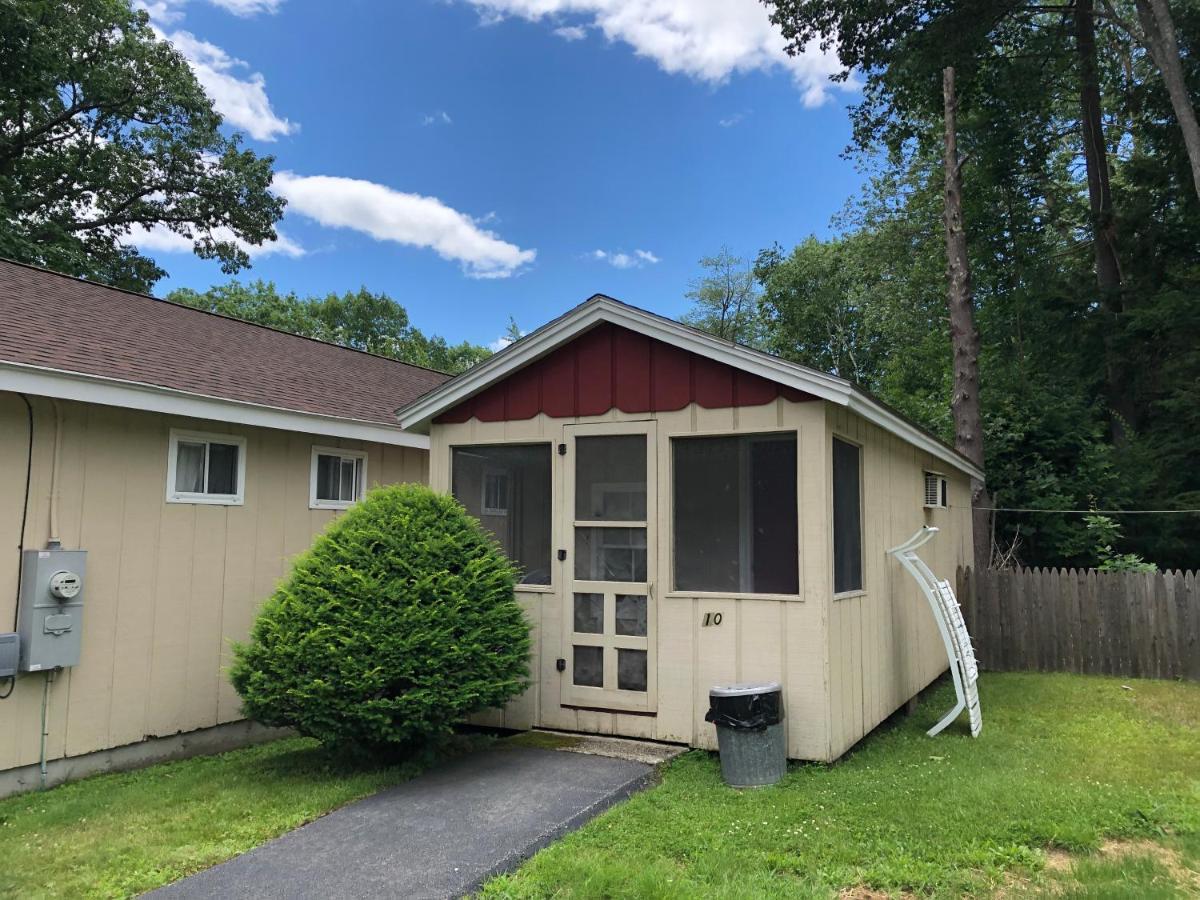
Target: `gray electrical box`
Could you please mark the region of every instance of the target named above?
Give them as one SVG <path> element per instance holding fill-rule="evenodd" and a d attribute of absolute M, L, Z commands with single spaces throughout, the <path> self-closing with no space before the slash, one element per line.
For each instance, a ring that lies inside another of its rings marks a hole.
<path fill-rule="evenodd" d="M 77 665 L 80 657 L 87 551 L 77 550 L 24 550 L 19 600 L 20 670 L 30 672 Z"/>
<path fill-rule="evenodd" d="M 14 677 L 18 670 L 20 642 L 18 633 L 0 633 L 0 678 L 7 678 Z"/>

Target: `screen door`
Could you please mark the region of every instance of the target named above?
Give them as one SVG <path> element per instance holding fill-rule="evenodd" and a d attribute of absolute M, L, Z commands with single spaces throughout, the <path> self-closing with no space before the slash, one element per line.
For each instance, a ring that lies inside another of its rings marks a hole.
<path fill-rule="evenodd" d="M 566 678 L 563 703 L 604 709 L 654 711 L 656 702 L 655 634 L 655 553 L 656 447 L 653 421 L 569 426 L 565 430 L 563 531 L 567 544 L 564 601 Z"/>

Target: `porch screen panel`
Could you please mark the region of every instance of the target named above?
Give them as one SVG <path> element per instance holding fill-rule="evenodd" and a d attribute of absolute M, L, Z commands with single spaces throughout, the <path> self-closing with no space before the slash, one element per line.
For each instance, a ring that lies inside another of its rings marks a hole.
<path fill-rule="evenodd" d="M 550 585 L 551 559 L 551 451 L 549 443 L 536 445 L 484 445 L 457 447 L 452 450 L 452 493 L 496 538 L 504 551 L 522 570 L 522 584 Z"/>
<path fill-rule="evenodd" d="M 791 594 L 798 593 L 797 451 L 795 434 L 769 434 L 674 439 L 673 443 L 674 589 L 712 592 Z"/>

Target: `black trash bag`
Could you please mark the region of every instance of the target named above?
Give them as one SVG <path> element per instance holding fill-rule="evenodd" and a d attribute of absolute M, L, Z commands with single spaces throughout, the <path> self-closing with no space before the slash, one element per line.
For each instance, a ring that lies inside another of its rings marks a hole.
<path fill-rule="evenodd" d="M 704 720 L 718 726 L 743 731 L 763 731 L 769 726 L 779 723 L 782 718 L 781 691 L 777 691 L 729 696 L 710 696 L 710 706 Z"/>

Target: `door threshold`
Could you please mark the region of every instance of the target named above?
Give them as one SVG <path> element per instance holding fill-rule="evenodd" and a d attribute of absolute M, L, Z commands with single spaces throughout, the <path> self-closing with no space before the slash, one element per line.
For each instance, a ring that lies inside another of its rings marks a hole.
<path fill-rule="evenodd" d="M 628 715 L 646 717 L 657 717 L 657 711 L 636 710 L 572 704 L 565 703 L 561 703 L 560 707 L 566 709 L 614 714 Z"/>

